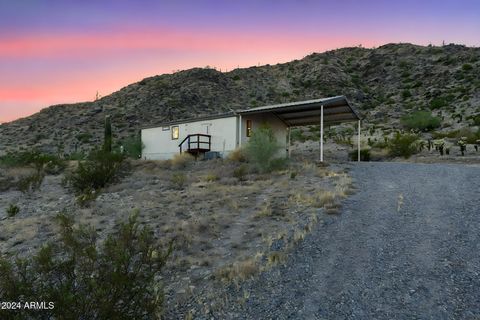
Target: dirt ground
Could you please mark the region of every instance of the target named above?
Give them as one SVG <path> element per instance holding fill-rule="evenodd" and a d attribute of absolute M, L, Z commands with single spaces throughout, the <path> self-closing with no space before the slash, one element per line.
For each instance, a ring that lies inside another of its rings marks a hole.
<path fill-rule="evenodd" d="M 57 232 L 53 218 L 60 212 L 69 212 L 75 215 L 76 222 L 93 225 L 102 238 L 114 229 L 119 220 L 124 220 L 137 208 L 140 212 L 140 222 L 152 228 L 160 244 L 174 239 L 175 249 L 163 276 L 168 314 L 177 317 L 179 312 L 193 312 L 188 306 L 194 304 L 201 310 L 192 310 L 198 314 L 217 308 L 223 308 L 222 302 L 216 295 L 216 289 L 227 285 L 238 284 L 285 261 L 286 255 L 312 230 L 321 215 L 338 213 L 343 199 L 352 193 L 352 182 L 343 165 L 326 167 L 318 166 L 313 162 L 299 159 L 283 170 L 267 174 L 260 174 L 238 169 L 246 164 L 233 161 L 219 159 L 208 161 L 189 161 L 174 163 L 167 161 L 133 161 L 131 173 L 119 182 L 105 189 L 96 200 L 86 207 L 78 206 L 72 193 L 62 185 L 63 175 L 47 175 L 38 191 L 23 193 L 13 190 L 0 192 L 0 253 L 10 255 L 30 255 L 46 242 L 55 240 Z M 7 218 L 6 210 L 11 203 L 17 205 L 20 210 L 18 214 Z"/>
<path fill-rule="evenodd" d="M 476 165 L 393 163 L 372 162 L 352 164 L 350 173 L 358 191 L 344 202 L 341 214 L 326 220 L 314 229 L 287 259 L 287 263 L 262 274 L 259 278 L 245 283 L 235 293 L 247 297 L 243 304 L 233 304 L 212 317 L 220 319 L 478 319 L 480 315 L 480 258 L 479 254 L 480 200 L 478 193 L 480 186 L 480 167 Z"/>

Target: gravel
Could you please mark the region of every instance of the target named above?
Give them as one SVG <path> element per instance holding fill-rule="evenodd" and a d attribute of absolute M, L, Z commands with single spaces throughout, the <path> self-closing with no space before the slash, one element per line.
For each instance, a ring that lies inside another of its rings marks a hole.
<path fill-rule="evenodd" d="M 212 318 L 249 319 L 480 319 L 480 167 L 442 164 L 376 163 L 353 164 L 350 170 L 358 193 L 345 200 L 341 215 L 325 217 L 289 258 L 284 266 L 280 266 L 262 274 L 256 279 L 245 283 L 235 291 L 248 297 L 244 303 L 232 303 Z"/>

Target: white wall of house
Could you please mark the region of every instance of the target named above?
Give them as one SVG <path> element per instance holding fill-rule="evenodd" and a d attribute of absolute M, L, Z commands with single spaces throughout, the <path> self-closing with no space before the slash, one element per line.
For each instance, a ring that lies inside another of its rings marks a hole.
<path fill-rule="evenodd" d="M 174 155 L 179 153 L 180 150 L 178 145 L 190 134 L 209 134 L 212 138 L 211 151 L 216 151 L 225 156 L 238 147 L 238 119 L 237 115 L 228 117 L 175 124 L 167 126 L 144 129 L 141 132 L 141 137 L 144 148 L 142 151 L 142 159 L 155 160 L 171 159 Z M 279 156 L 287 156 L 287 126 L 280 119 L 269 113 L 261 114 L 247 115 L 241 116 L 241 146 L 245 145 L 250 138 L 247 135 L 247 120 L 252 120 L 252 130 L 254 131 L 264 124 L 268 124 L 272 129 L 276 138 L 280 145 Z M 179 131 L 179 135 L 178 139 L 172 139 L 172 131 L 174 126 L 178 126 Z"/>
<path fill-rule="evenodd" d="M 142 151 L 142 158 L 150 160 L 171 159 L 174 155 L 179 153 L 179 145 L 187 135 L 200 133 L 211 135 L 211 151 L 217 151 L 223 154 L 227 154 L 236 148 L 237 140 L 237 116 L 206 120 L 202 120 L 193 122 L 182 123 L 161 127 L 142 129 L 141 136 L 144 147 Z M 179 135 L 178 139 L 172 139 L 172 129 L 176 125 L 179 129 Z"/>

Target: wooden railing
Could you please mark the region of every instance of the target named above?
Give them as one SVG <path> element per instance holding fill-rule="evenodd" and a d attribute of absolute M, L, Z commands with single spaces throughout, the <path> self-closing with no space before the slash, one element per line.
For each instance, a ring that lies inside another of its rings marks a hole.
<path fill-rule="evenodd" d="M 200 153 L 207 152 L 211 150 L 211 135 L 203 134 L 189 134 L 179 145 L 180 153 L 184 152 L 188 152 L 197 155 Z"/>

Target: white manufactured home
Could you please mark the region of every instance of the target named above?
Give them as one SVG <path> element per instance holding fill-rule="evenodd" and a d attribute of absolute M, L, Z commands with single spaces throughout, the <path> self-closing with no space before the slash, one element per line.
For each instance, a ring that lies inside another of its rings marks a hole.
<path fill-rule="evenodd" d="M 333 97 L 273 105 L 233 111 L 222 114 L 163 123 L 153 127 L 141 129 L 141 137 L 143 145 L 142 158 L 147 160 L 170 159 L 176 154 L 187 152 L 197 155 L 209 152 L 216 152 L 222 157 L 248 142 L 253 132 L 262 125 L 268 125 L 272 130 L 275 137 L 281 146 L 281 152 L 286 156 L 290 154 L 290 132 L 292 127 L 311 125 L 320 125 L 320 160 L 323 161 L 323 130 L 324 124 L 337 124 L 343 122 L 358 121 L 358 133 L 360 137 L 360 117 L 344 96 Z"/>

